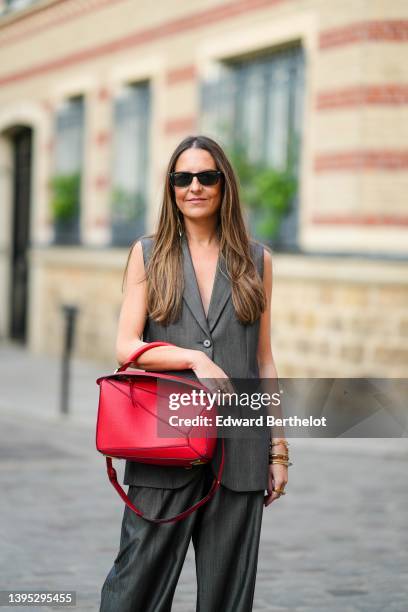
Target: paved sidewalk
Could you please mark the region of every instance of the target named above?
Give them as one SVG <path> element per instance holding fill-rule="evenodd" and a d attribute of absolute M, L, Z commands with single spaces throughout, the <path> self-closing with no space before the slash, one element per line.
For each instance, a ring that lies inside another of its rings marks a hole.
<path fill-rule="evenodd" d="M 100 587 L 117 553 L 123 504 L 106 479 L 103 459 L 94 448 L 94 430 L 98 392 L 94 380 L 106 370 L 98 365 L 76 361 L 73 370 L 73 390 L 70 415 L 67 419 L 58 414 L 59 363 L 51 358 L 34 356 L 12 345 L 2 345 L 0 350 L 0 485 L 2 493 L 0 531 L 0 589 L 76 590 L 78 612 L 98 611 Z M 337 440 L 292 440 L 290 478 L 287 495 L 271 505 L 264 513 L 254 612 L 406 612 L 408 599 L 408 491 L 406 474 L 408 440 Z M 194 553 L 190 547 L 174 599 L 173 612 L 195 612 L 195 582 Z M 14 607 L 9 609 L 25 611 L 40 608 Z"/>
<path fill-rule="evenodd" d="M 0 381 L 1 385 L 0 402 L 0 410 L 18 410 L 18 413 L 36 417 L 40 415 L 54 420 L 59 417 L 60 405 L 61 359 L 43 355 L 32 354 L 18 345 L 9 343 L 0 343 Z M 71 368 L 71 381 L 69 408 L 70 418 L 79 423 L 93 424 L 96 416 L 99 389 L 96 383 L 97 377 L 114 371 L 117 366 L 113 361 L 111 365 L 106 366 L 87 361 L 73 358 Z M 16 406 L 16 389 L 18 389 L 18 406 Z"/>

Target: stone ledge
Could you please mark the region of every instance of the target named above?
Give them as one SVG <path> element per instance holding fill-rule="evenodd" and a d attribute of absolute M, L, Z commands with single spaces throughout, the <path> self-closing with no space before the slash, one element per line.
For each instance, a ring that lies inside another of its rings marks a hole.
<path fill-rule="evenodd" d="M 408 286 L 408 263 L 395 261 L 370 261 L 360 258 L 343 257 L 329 258 L 304 255 L 291 255 L 272 253 L 273 271 L 276 280 L 295 279 L 299 280 L 328 281 L 334 283 L 358 283 L 380 285 L 398 285 Z M 123 270 L 129 253 L 129 248 L 100 248 L 54 246 L 45 248 L 34 247 L 29 252 L 30 263 L 37 266 L 42 265 L 70 268 L 76 266 Z"/>
<path fill-rule="evenodd" d="M 333 283 L 346 282 L 382 285 L 395 284 L 408 285 L 408 264 L 404 262 L 386 261 L 367 261 L 366 259 L 346 257 L 339 257 L 335 259 L 315 256 L 311 257 L 298 255 L 283 255 L 274 252 L 272 256 L 273 264 L 273 272 L 277 280 L 298 279 L 325 281 L 329 281 Z"/>
<path fill-rule="evenodd" d="M 129 248 L 107 248 L 96 249 L 80 247 L 76 247 L 54 246 L 56 247 L 38 248 L 32 248 L 29 252 L 30 263 L 36 266 L 45 265 L 51 267 L 71 268 L 76 266 L 85 267 L 92 267 L 116 269 L 123 272 L 129 251 Z"/>

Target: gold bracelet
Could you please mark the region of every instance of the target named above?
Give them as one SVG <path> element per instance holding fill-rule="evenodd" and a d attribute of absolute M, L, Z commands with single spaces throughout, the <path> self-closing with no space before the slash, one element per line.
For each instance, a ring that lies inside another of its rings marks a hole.
<path fill-rule="evenodd" d="M 270 465 L 274 464 L 278 464 L 288 466 L 286 467 L 293 465 L 293 463 L 289 461 L 287 461 L 274 459 L 270 461 L 269 462 Z"/>
<path fill-rule="evenodd" d="M 289 443 L 284 439 L 277 439 L 273 441 L 271 439 L 270 444 L 270 448 L 272 448 L 274 446 L 281 445 L 281 444 L 287 447 L 289 446 Z"/>
<path fill-rule="evenodd" d="M 289 457 L 289 455 L 287 454 L 271 453 L 270 451 L 269 456 L 270 456 L 274 458 L 288 459 Z"/>

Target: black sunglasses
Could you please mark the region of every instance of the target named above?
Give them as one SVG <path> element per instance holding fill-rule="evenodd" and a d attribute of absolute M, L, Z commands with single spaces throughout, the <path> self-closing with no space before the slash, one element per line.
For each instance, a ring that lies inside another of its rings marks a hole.
<path fill-rule="evenodd" d="M 199 173 L 181 172 L 170 172 L 170 180 L 173 186 L 178 187 L 185 187 L 189 186 L 192 182 L 194 177 L 198 177 L 197 178 L 201 185 L 206 186 L 213 186 L 218 183 L 219 179 L 224 174 L 218 170 L 206 170 L 208 171 L 197 172 Z"/>

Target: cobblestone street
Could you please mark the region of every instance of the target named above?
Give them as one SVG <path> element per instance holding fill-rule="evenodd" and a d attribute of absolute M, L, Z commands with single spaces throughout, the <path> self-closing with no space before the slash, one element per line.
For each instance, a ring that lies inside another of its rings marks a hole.
<path fill-rule="evenodd" d="M 117 552 L 123 504 L 107 480 L 103 459 L 95 449 L 94 437 L 97 396 L 96 377 L 104 372 L 103 368 L 88 364 L 74 363 L 73 376 L 72 414 L 64 419 L 57 412 L 57 400 L 59 364 L 50 358 L 36 358 L 9 345 L 0 348 L 2 364 L 0 410 L 1 549 L 0 589 L 41 590 L 74 590 L 77 594 L 77 611 L 98 611 L 100 588 Z M 369 440 L 299 440 L 291 440 L 291 459 L 294 464 L 289 470 L 288 494 L 265 510 L 262 532 L 254 610 L 258 612 L 405 612 L 408 608 L 408 493 L 406 473 L 408 445 L 407 439 Z M 195 582 L 194 553 L 191 546 L 174 598 L 173 612 L 195 612 Z M 25 611 L 39 608 L 13 607 Z"/>

